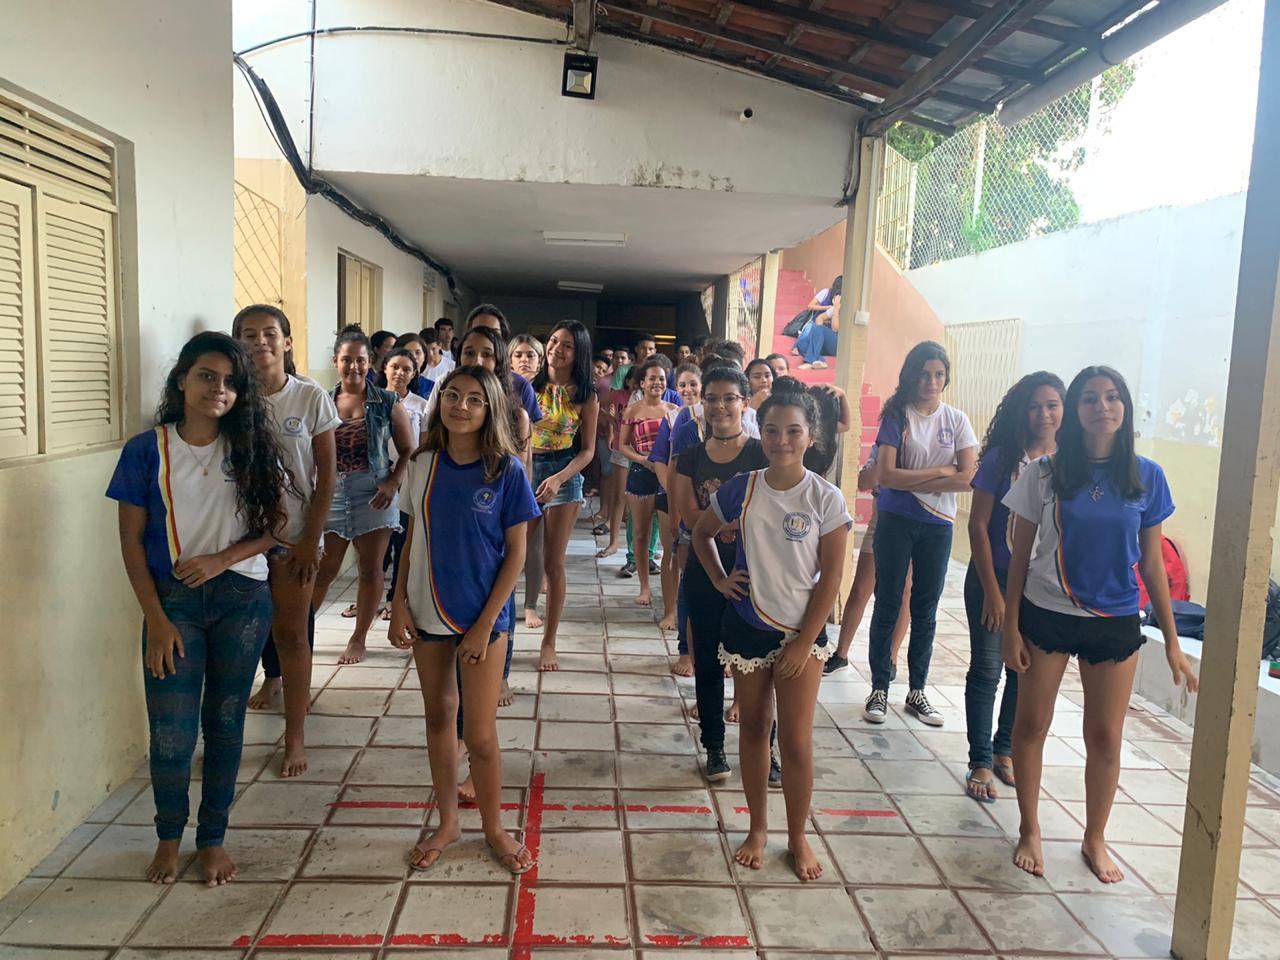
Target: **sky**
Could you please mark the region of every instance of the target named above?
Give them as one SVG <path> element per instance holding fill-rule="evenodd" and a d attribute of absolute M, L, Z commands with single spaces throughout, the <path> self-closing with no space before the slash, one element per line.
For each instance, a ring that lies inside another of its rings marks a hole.
<path fill-rule="evenodd" d="M 1229 0 L 1221 6 L 1147 48 L 1136 57 L 1135 83 L 1113 112 L 1109 132 L 1070 181 L 1086 223 L 1158 206 L 1179 206 L 1243 191 L 1247 186 L 1257 90 L 1264 0 Z"/>

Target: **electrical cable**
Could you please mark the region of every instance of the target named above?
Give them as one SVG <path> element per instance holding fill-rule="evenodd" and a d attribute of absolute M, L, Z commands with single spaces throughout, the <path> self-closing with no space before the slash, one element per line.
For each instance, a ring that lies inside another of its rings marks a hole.
<path fill-rule="evenodd" d="M 341 26 L 316 29 L 289 34 L 253 45 L 236 52 L 235 56 L 241 56 L 292 40 L 327 35 L 354 33 L 394 33 L 478 39 L 487 39 L 559 46 L 569 46 L 571 41 L 546 38 L 460 30 L 398 26 Z"/>
<path fill-rule="evenodd" d="M 249 83 L 259 110 L 277 146 L 306 193 L 320 196 L 333 203 L 355 220 L 377 231 L 399 250 L 418 259 L 444 277 L 451 291 L 456 289 L 455 279 L 450 269 L 404 238 L 380 216 L 363 208 L 327 181 L 311 172 L 303 162 L 278 103 L 268 86 L 239 54 L 233 54 L 233 61 Z"/>

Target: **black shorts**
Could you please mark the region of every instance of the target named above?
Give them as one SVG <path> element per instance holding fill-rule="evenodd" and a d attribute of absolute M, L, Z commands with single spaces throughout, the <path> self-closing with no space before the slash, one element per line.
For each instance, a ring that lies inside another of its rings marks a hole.
<path fill-rule="evenodd" d="M 748 623 L 739 615 L 731 602 L 727 602 L 721 619 L 721 638 L 718 657 L 722 664 L 733 667 L 744 673 L 749 673 L 760 667 L 770 667 L 781 653 L 787 642 L 784 632 L 773 630 L 762 630 Z M 830 657 L 832 650 L 828 643 L 825 625 L 820 631 L 813 645 L 813 655 L 823 663 Z"/>
<path fill-rule="evenodd" d="M 1141 630 L 1139 614 L 1111 617 L 1075 616 L 1045 609 L 1034 604 L 1024 596 L 1021 602 L 1018 626 L 1024 639 L 1046 653 L 1063 653 L 1093 664 L 1108 662 L 1123 662 L 1133 655 L 1147 641 Z"/>
<path fill-rule="evenodd" d="M 632 461 L 628 472 L 625 489 L 627 494 L 639 496 L 653 496 L 657 494 L 660 486 L 657 475 L 653 470 Z"/>
<path fill-rule="evenodd" d="M 655 506 L 657 511 L 661 513 L 669 513 L 669 504 L 668 495 L 665 491 L 661 491 L 656 495 Z"/>
<path fill-rule="evenodd" d="M 421 642 L 452 642 L 455 648 L 460 646 L 465 634 L 432 634 L 422 630 L 416 630 L 417 636 L 417 640 Z M 488 642 L 491 645 L 503 634 L 499 632 L 492 632 Z"/>

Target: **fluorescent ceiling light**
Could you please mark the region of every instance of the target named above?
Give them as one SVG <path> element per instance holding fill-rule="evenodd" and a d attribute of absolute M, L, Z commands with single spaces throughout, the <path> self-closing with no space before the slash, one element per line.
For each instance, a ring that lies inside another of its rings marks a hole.
<path fill-rule="evenodd" d="M 548 245 L 561 245 L 585 247 L 622 247 L 626 245 L 627 235 L 623 233 L 607 233 L 560 231 L 542 231 L 544 242 Z"/>
<path fill-rule="evenodd" d="M 558 289 L 568 291 L 600 293 L 604 289 L 602 284 L 578 281 L 561 280 L 557 284 Z"/>

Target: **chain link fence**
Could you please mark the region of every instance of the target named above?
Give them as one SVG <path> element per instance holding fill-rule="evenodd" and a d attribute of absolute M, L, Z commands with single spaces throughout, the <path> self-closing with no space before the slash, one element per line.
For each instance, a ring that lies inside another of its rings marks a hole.
<path fill-rule="evenodd" d="M 1071 186 L 1071 176 L 1085 164 L 1099 137 L 1105 136 L 1111 110 L 1132 85 L 1133 66 L 1121 64 L 1064 96 L 1014 126 L 1006 127 L 994 118 L 980 119 L 945 141 L 904 127 L 890 133 L 884 183 L 879 198 L 879 212 L 887 221 L 877 230 L 881 244 L 904 269 L 921 267 L 1071 228 L 1080 222 L 1080 210 Z"/>
<path fill-rule="evenodd" d="M 279 207 L 237 181 L 234 186 L 235 208 L 234 231 L 234 270 L 235 304 L 237 310 L 254 303 L 280 306 L 282 302 L 282 256 L 281 211 Z"/>

